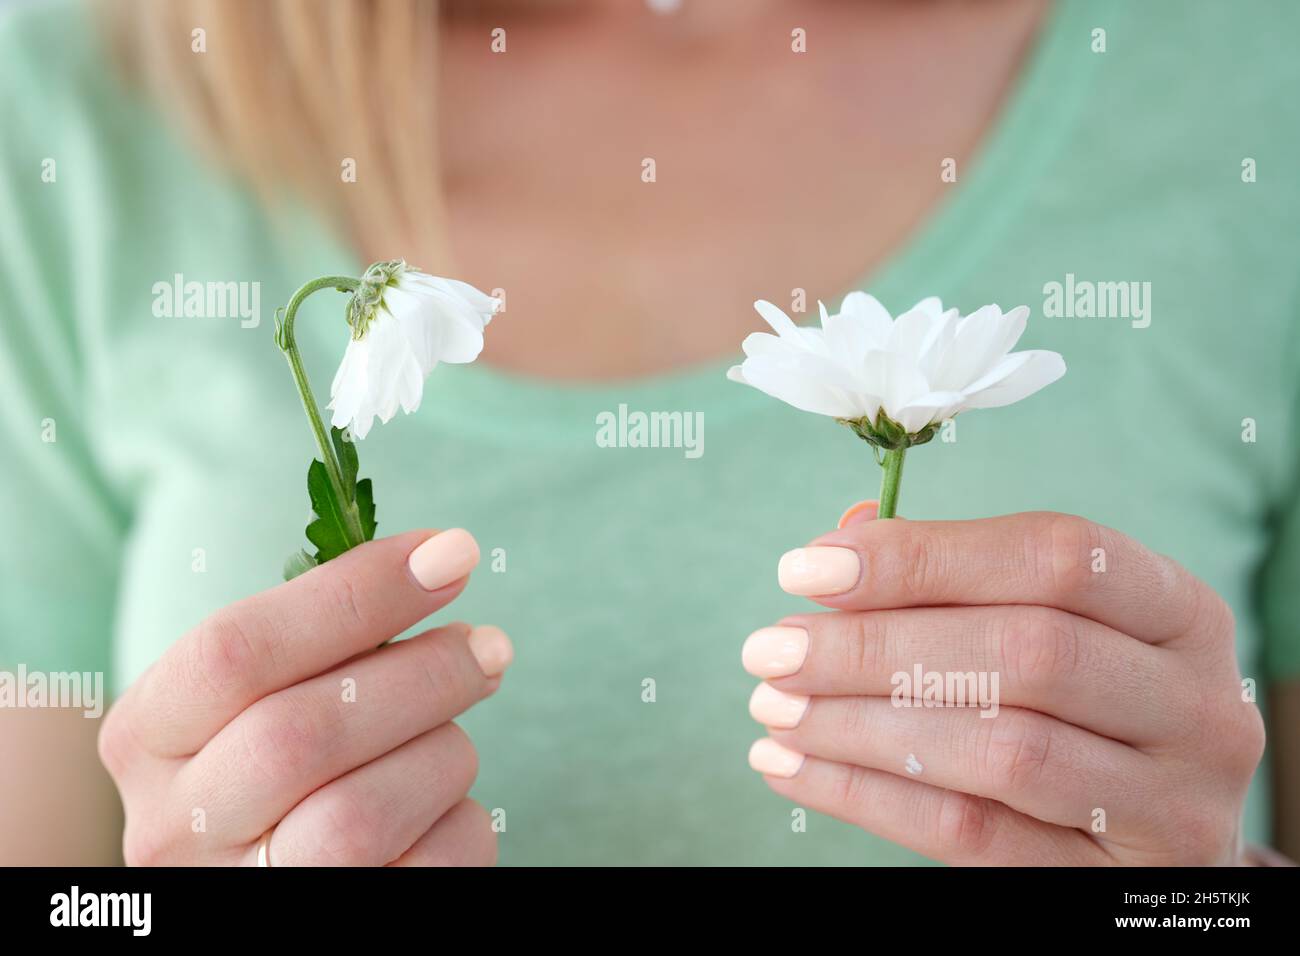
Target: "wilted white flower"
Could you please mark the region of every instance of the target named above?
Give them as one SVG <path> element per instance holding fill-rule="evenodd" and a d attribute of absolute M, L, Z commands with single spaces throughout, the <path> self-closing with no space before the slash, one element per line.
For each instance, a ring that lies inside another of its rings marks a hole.
<path fill-rule="evenodd" d="M 744 342 L 745 362 L 729 370 L 728 378 L 752 386 L 799 409 L 833 417 L 853 426 L 862 437 L 886 448 L 928 440 L 937 424 L 965 410 L 1005 406 L 1028 396 L 1064 375 L 1065 365 L 1059 353 L 1042 350 L 1010 352 L 1025 329 L 1029 308 L 1021 306 L 1007 313 L 990 304 L 962 318 L 956 309 L 944 311 L 938 298 L 926 298 L 894 320 L 875 298 L 859 291 L 846 295 L 839 313 L 831 316 L 820 302 L 821 328 L 799 327 L 778 307 L 761 299 L 754 306 L 777 334 L 753 333 Z"/>
<path fill-rule="evenodd" d="M 501 303 L 465 282 L 425 274 L 399 261 L 377 263 L 368 269 L 349 306 L 348 319 L 354 333 L 331 386 L 332 425 L 339 428 L 350 427 L 353 438 L 364 439 L 377 415 L 384 424 L 392 418 L 399 406 L 409 414 L 420 406 L 424 380 L 439 362 L 461 364 L 475 361 L 484 346 L 484 329 Z"/>

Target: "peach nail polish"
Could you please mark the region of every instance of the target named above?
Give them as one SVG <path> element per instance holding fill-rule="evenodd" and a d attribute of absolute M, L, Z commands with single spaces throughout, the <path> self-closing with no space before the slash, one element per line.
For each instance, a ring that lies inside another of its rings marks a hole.
<path fill-rule="evenodd" d="M 749 753 L 749 762 L 752 769 L 765 775 L 787 778 L 795 776 L 802 767 L 805 759 L 804 755 L 781 745 L 771 738 L 761 738 L 753 744 Z"/>
<path fill-rule="evenodd" d="M 471 534 L 463 529 L 450 529 L 434 535 L 419 545 L 408 557 L 408 566 L 413 576 L 425 590 L 432 591 L 452 583 L 469 573 L 479 562 L 479 548 Z"/>
<path fill-rule="evenodd" d="M 858 502 L 847 509 L 840 518 L 836 528 L 842 529 L 850 525 L 856 524 L 875 519 L 879 505 L 878 500 L 873 499 Z"/>
<path fill-rule="evenodd" d="M 766 726 L 781 729 L 791 729 L 798 726 L 808 708 L 810 701 L 808 696 L 785 693 L 766 683 L 761 683 L 755 689 L 749 703 L 750 714 L 756 721 Z"/>
<path fill-rule="evenodd" d="M 513 645 L 503 630 L 495 626 L 485 625 L 473 627 L 468 637 L 468 645 L 480 668 L 486 677 L 493 678 L 503 673 L 513 660 Z"/>
<path fill-rule="evenodd" d="M 746 671 L 755 676 L 763 678 L 773 678 L 787 676 L 798 672 L 803 665 L 809 646 L 809 634 L 804 628 L 789 626 L 773 626 L 762 628 L 752 633 L 746 640 L 742 650 L 742 663 Z"/>
<path fill-rule="evenodd" d="M 802 596 L 828 596 L 844 593 L 856 585 L 861 575 L 861 563 L 857 552 L 848 548 L 823 546 L 796 549 L 788 552 L 780 559 L 778 570 L 779 585 L 789 593 Z"/>

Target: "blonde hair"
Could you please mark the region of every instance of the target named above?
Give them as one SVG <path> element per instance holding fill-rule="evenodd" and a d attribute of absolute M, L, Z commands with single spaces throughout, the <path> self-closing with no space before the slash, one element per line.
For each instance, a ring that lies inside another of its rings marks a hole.
<path fill-rule="evenodd" d="M 161 101 L 202 147 L 248 178 L 271 203 L 288 191 L 327 211 L 359 251 L 371 258 L 414 257 L 427 269 L 446 258 L 443 197 L 439 169 L 436 103 L 438 10 L 436 0 L 112 0 L 99 8 L 125 71 Z M 344 181 L 344 163 L 355 161 L 355 182 Z M 205 52 L 195 52 L 201 30 Z"/>

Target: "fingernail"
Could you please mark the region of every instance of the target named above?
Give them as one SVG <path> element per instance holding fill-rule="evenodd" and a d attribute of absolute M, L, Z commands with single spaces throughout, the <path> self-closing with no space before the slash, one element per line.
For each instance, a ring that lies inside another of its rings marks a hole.
<path fill-rule="evenodd" d="M 487 625 L 473 627 L 468 638 L 468 645 L 480 668 L 486 677 L 494 678 L 503 673 L 513 660 L 513 646 L 505 632 L 498 627 Z"/>
<path fill-rule="evenodd" d="M 772 626 L 762 628 L 752 633 L 746 640 L 742 649 L 742 664 L 750 674 L 763 678 L 772 678 L 788 676 L 799 671 L 803 665 L 809 645 L 809 633 L 804 628 L 789 626 Z"/>
<path fill-rule="evenodd" d="M 875 519 L 879 505 L 877 500 L 872 499 L 858 502 L 846 510 L 840 518 L 837 524 L 837 528 L 842 529 L 851 525 Z"/>
<path fill-rule="evenodd" d="M 779 690 L 766 683 L 761 683 L 755 689 L 749 703 L 749 712 L 756 721 L 766 726 L 782 729 L 792 729 L 799 724 L 808 708 L 811 697 L 786 693 Z"/>
<path fill-rule="evenodd" d="M 753 744 L 749 753 L 749 762 L 752 769 L 762 774 L 785 778 L 793 777 L 799 772 L 805 759 L 804 755 L 783 746 L 770 738 L 761 738 Z"/>
<path fill-rule="evenodd" d="M 779 561 L 778 578 L 781 587 L 789 593 L 802 596 L 836 595 L 849 590 L 857 583 L 861 575 L 861 563 L 857 552 L 848 548 L 823 546 L 796 549 L 785 553 Z"/>
<path fill-rule="evenodd" d="M 450 529 L 434 535 L 419 545 L 408 557 L 408 566 L 413 576 L 425 590 L 436 590 L 462 578 L 476 566 L 479 560 L 479 548 L 474 538 L 465 529 Z"/>

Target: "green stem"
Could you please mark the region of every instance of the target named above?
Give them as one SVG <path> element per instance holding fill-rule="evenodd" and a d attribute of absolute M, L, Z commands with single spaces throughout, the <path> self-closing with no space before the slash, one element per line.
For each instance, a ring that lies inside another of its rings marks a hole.
<path fill-rule="evenodd" d="M 884 519 L 895 517 L 900 487 L 905 451 L 905 447 L 886 451 L 884 458 L 882 480 L 877 518 Z"/>
<path fill-rule="evenodd" d="M 342 470 L 337 458 L 334 447 L 316 404 L 294 336 L 294 323 L 298 309 L 307 297 L 320 289 L 332 288 L 345 293 L 354 291 L 359 285 L 359 279 L 343 276 L 329 276 L 311 280 L 296 291 L 286 308 L 283 320 L 277 324 L 276 335 L 277 344 L 286 355 L 305 411 L 320 451 L 329 480 L 338 501 L 344 504 L 348 501 L 342 478 Z M 356 507 L 344 507 L 344 517 L 351 548 L 364 543 L 364 536 Z"/>

